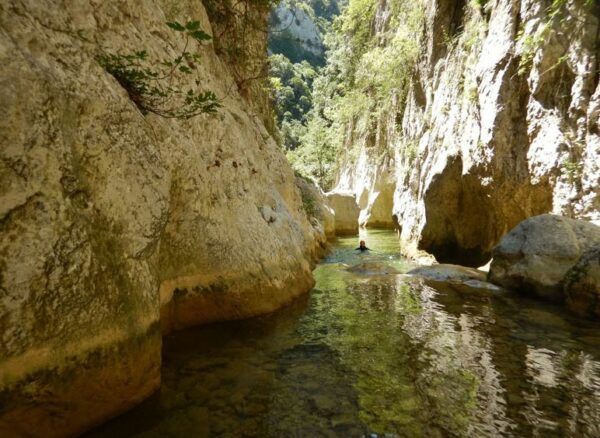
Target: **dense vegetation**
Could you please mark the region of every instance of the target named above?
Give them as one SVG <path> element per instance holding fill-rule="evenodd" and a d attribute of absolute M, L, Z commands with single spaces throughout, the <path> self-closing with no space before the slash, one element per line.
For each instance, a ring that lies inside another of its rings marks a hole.
<path fill-rule="evenodd" d="M 283 146 L 288 150 L 288 157 L 297 172 L 315 180 L 326 189 L 331 188 L 336 158 L 344 143 L 347 128 L 351 123 L 358 131 L 372 129 L 374 121 L 381 112 L 407 93 L 410 79 L 418 58 L 418 40 L 424 15 L 421 3 L 398 0 L 390 1 L 390 18 L 378 32 L 378 38 L 373 38 L 375 15 L 380 2 L 376 0 L 350 0 L 341 14 L 333 19 L 325 34 L 324 39 L 327 51 L 327 63 L 314 74 L 307 75 L 302 68 L 293 69 L 296 73 L 288 81 L 280 81 L 281 59 L 275 59 L 272 82 L 276 85 L 292 88 L 294 92 L 276 87 L 276 109 L 282 133 Z M 308 87 L 300 93 L 295 92 L 302 89 L 301 81 Z M 358 116 L 371 114 L 366 118 Z M 306 105 L 300 104 L 300 98 Z"/>

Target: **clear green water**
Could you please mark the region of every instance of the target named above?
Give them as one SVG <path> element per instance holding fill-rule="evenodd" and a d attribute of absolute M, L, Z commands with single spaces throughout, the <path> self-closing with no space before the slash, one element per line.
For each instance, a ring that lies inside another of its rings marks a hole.
<path fill-rule="evenodd" d="M 600 437 L 600 324 L 574 319 L 559 308 L 505 294 L 459 293 L 450 289 L 436 289 L 402 276 L 362 276 L 347 272 L 343 264 L 351 265 L 367 260 L 387 263 L 404 272 L 411 267 L 399 258 L 395 234 L 379 231 L 368 234 L 366 243 L 378 253 L 356 254 L 357 238 L 338 239 L 331 255 L 316 268 L 317 285 L 310 296 L 275 314 L 263 318 L 192 329 L 173 334 L 164 339 L 163 385 L 159 392 L 137 408 L 90 433 L 88 437 L 199 437 L 206 436 L 317 437 L 321 436 L 464 437 Z"/>

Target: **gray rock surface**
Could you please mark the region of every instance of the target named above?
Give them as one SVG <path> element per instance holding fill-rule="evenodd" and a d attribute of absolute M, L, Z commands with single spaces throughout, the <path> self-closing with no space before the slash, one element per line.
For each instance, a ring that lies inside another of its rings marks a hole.
<path fill-rule="evenodd" d="M 300 177 L 296 177 L 296 184 L 299 188 L 301 192 L 304 210 L 310 219 L 316 219 L 319 225 L 323 230 L 326 237 L 335 237 L 335 213 L 329 204 L 325 194 L 322 189 L 312 182 Z"/>

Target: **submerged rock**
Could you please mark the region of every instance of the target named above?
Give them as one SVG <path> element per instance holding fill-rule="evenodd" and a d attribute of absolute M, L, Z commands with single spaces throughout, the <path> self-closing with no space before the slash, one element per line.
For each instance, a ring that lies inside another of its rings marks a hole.
<path fill-rule="evenodd" d="M 364 262 L 353 266 L 348 268 L 347 267 L 347 271 L 359 274 L 366 275 L 380 275 L 399 274 L 400 272 L 394 268 L 390 266 L 383 263 L 377 262 Z"/>
<path fill-rule="evenodd" d="M 597 271 L 594 267 L 594 247 L 600 243 L 600 227 L 585 221 L 572 219 L 553 215 L 540 215 L 523 221 L 502 239 L 499 245 L 495 248 L 488 278 L 492 282 L 507 288 L 533 294 L 539 297 L 555 300 L 562 300 L 567 295 L 574 308 L 582 309 L 588 307 L 582 303 L 598 293 L 592 290 L 599 279 L 593 277 Z M 590 250 L 588 257 L 583 256 Z M 574 271 L 570 271 L 577 265 Z"/>

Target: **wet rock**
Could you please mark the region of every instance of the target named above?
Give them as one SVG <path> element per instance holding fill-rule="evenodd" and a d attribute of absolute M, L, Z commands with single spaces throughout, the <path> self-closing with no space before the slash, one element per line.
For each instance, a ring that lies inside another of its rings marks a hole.
<path fill-rule="evenodd" d="M 336 234 L 354 234 L 358 232 L 360 211 L 353 193 L 334 191 L 326 194 L 327 199 L 331 207 L 335 213 L 335 226 Z"/>
<path fill-rule="evenodd" d="M 563 288 L 569 308 L 579 315 L 600 317 L 600 243 L 588 249 L 584 252 L 579 260 L 566 274 Z"/>
<path fill-rule="evenodd" d="M 425 266 L 416 268 L 408 272 L 409 275 L 419 276 L 427 279 L 439 281 L 461 281 L 465 282 L 470 280 L 474 281 L 485 282 L 486 278 L 486 274 L 483 272 L 476 269 L 457 265 L 447 264 L 436 264 L 438 265 Z"/>
<path fill-rule="evenodd" d="M 571 219 L 554 215 L 540 215 L 523 221 L 506 235 L 494 250 L 494 256 L 488 277 L 491 282 L 507 288 L 533 294 L 539 297 L 554 300 L 561 300 L 566 296 L 563 284 L 568 272 L 578 263 L 587 250 L 600 243 L 600 227 L 585 221 Z M 590 260 L 582 260 L 581 272 L 588 270 L 593 274 L 593 257 L 590 252 Z M 575 292 L 572 297 L 575 308 L 581 308 L 581 301 L 589 292 L 582 292 L 579 296 Z M 583 275 L 580 290 L 586 290 L 587 281 Z M 579 278 L 573 271 L 571 283 L 575 286 Z"/>
<path fill-rule="evenodd" d="M 445 264 L 439 264 L 437 265 L 425 266 L 414 269 L 408 272 L 408 275 L 424 278 L 428 282 L 435 284 L 437 288 L 447 289 L 455 292 L 464 293 L 498 292 L 503 290 L 499 287 L 486 281 L 486 273 L 476 269 L 457 265 Z"/>

